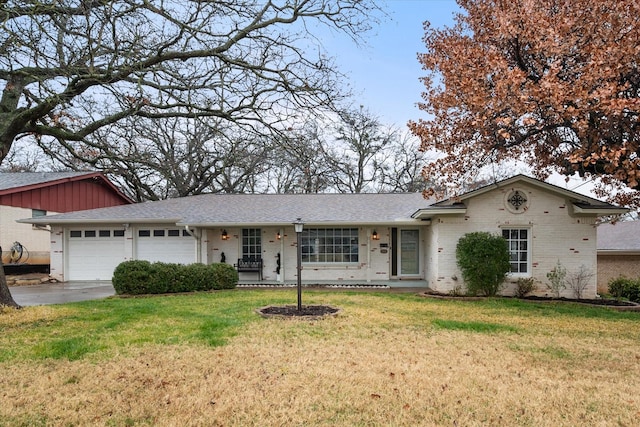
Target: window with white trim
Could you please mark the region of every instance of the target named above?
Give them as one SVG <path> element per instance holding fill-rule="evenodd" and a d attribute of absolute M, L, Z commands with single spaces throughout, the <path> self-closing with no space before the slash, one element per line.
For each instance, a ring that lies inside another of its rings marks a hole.
<path fill-rule="evenodd" d="M 301 236 L 301 241 L 302 262 L 309 263 L 358 263 L 358 228 L 330 228 L 312 229 L 304 229 Z"/>
<path fill-rule="evenodd" d="M 242 255 L 243 259 L 257 259 L 261 258 L 262 253 L 261 240 L 261 229 L 247 228 L 242 229 Z"/>
<path fill-rule="evenodd" d="M 530 243 L 529 239 L 530 231 L 528 228 L 502 228 L 502 235 L 508 243 L 510 258 L 511 270 L 509 271 L 513 274 L 529 275 L 529 262 L 531 258 L 530 253 Z"/>

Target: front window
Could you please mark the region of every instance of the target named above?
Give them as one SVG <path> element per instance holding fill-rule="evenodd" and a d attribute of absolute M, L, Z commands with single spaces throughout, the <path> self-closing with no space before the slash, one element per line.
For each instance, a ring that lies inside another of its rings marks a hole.
<path fill-rule="evenodd" d="M 511 271 L 512 274 L 528 274 L 529 272 L 530 249 L 529 238 L 529 229 L 523 228 L 510 228 L 508 229 L 502 229 L 502 235 L 508 243 L 510 257 Z"/>
<path fill-rule="evenodd" d="M 260 259 L 262 251 L 261 244 L 261 229 L 242 229 L 242 255 L 243 259 Z"/>
<path fill-rule="evenodd" d="M 358 228 L 328 228 L 326 229 L 304 229 L 301 236 L 302 242 L 301 246 L 302 258 L 302 262 L 313 263 L 358 263 Z"/>

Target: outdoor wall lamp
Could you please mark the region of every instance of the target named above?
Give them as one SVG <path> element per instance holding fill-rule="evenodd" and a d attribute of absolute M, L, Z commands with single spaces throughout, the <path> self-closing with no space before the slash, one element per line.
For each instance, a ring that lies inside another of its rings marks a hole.
<path fill-rule="evenodd" d="M 226 230 L 223 230 L 221 235 L 221 239 L 224 240 L 228 240 L 229 238 L 229 236 Z"/>
<path fill-rule="evenodd" d="M 282 236 L 281 235 L 280 231 L 278 231 L 276 235 L 276 239 L 279 240 L 280 240 Z"/>
<path fill-rule="evenodd" d="M 372 233 L 372 240 L 379 240 L 380 238 L 377 232 L 377 231 L 374 230 Z"/>

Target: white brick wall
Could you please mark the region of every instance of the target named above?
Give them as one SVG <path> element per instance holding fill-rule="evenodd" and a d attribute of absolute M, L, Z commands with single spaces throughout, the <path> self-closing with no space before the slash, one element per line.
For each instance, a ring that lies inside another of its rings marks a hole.
<path fill-rule="evenodd" d="M 340 264 L 336 265 L 326 264 L 303 264 L 303 282 L 344 281 L 359 281 L 364 282 L 389 279 L 389 261 L 390 251 L 383 253 L 380 248 L 380 243 L 390 243 L 389 228 L 375 228 L 381 239 L 376 241 L 369 240 L 374 228 L 368 227 L 359 227 L 359 262 L 355 264 Z M 263 280 L 274 281 L 278 279 L 276 273 L 277 253 L 281 254 L 280 282 L 297 280 L 297 257 L 296 234 L 292 226 L 283 228 L 273 227 L 262 227 L 262 256 L 264 261 Z M 212 229 L 208 230 L 207 252 L 210 262 L 220 262 L 221 252 L 225 254 L 226 262 L 233 265 L 242 255 L 242 228 L 226 228 L 229 239 L 225 241 L 221 239 L 222 229 Z M 258 277 L 253 273 L 246 273 L 241 275 L 241 279 L 254 280 Z M 281 239 L 277 239 L 278 230 L 281 234 Z"/>
<path fill-rule="evenodd" d="M 517 189 L 524 191 L 529 201 L 529 207 L 524 213 L 514 214 L 505 209 L 505 197 L 513 188 L 500 188 L 465 201 L 467 208 L 466 216 L 442 217 L 433 221 L 432 229 L 437 230 L 436 240 L 439 251 L 439 257 L 435 267 L 437 271 L 437 280 L 430 279 L 430 286 L 438 291 L 447 292 L 454 288 L 456 283 L 461 282 L 461 275 L 456 265 L 455 250 L 458 240 L 466 233 L 477 231 L 485 231 L 493 233 L 501 233 L 501 227 L 529 227 L 531 234 L 530 238 L 532 261 L 532 274 L 539 288 L 537 294 L 548 294 L 546 274 L 553 269 L 559 259 L 569 273 L 574 272 L 583 264 L 594 272 L 594 277 L 583 297 L 592 298 L 596 296 L 596 237 L 595 218 L 573 217 L 570 203 L 562 197 L 554 193 L 523 184 L 518 184 Z M 573 297 L 571 289 L 565 289 L 561 295 L 567 297 Z M 513 283 L 505 289 L 505 294 L 513 293 Z M 435 273 L 427 272 L 431 279 Z M 452 278 L 457 276 L 458 282 Z"/>

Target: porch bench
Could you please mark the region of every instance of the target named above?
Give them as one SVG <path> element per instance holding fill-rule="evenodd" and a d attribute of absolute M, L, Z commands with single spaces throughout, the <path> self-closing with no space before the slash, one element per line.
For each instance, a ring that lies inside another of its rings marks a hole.
<path fill-rule="evenodd" d="M 235 266 L 238 272 L 239 273 L 243 272 L 254 273 L 258 273 L 259 280 L 262 280 L 263 276 L 262 274 L 263 268 L 263 262 L 262 258 L 248 257 L 250 258 L 244 258 L 238 259 L 237 263 Z"/>

